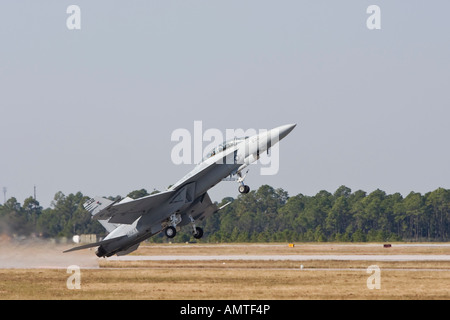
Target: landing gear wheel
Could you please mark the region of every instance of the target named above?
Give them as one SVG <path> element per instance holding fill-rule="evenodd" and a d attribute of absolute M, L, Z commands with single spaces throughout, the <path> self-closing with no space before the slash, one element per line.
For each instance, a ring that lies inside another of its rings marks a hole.
<path fill-rule="evenodd" d="M 165 229 L 165 234 L 168 238 L 172 238 L 175 237 L 176 233 L 176 229 L 172 226 L 170 226 Z"/>
<path fill-rule="evenodd" d="M 238 190 L 241 194 L 245 194 L 249 193 L 250 189 L 250 187 L 246 185 L 240 185 Z"/>
<path fill-rule="evenodd" d="M 202 238 L 203 234 L 203 229 L 199 227 L 194 228 L 196 229 L 196 233 L 193 235 L 195 239 L 199 239 Z"/>

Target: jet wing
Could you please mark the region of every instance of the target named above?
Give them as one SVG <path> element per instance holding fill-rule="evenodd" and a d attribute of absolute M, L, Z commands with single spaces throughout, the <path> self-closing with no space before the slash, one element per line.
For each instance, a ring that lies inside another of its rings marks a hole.
<path fill-rule="evenodd" d="M 105 220 L 109 219 L 109 223 L 127 224 L 131 224 L 138 218 L 153 208 L 162 204 L 163 202 L 168 200 L 176 192 L 171 190 L 151 195 L 134 200 L 128 200 L 131 198 L 126 198 L 120 202 L 113 204 L 98 212 L 93 216 L 94 219 L 99 220 Z"/>
<path fill-rule="evenodd" d="M 107 220 L 111 224 L 131 224 L 138 218 L 144 214 L 148 213 L 153 209 L 166 203 L 173 204 L 171 209 L 175 210 L 186 203 L 193 201 L 193 196 L 195 192 L 195 182 L 207 175 L 210 171 L 222 165 L 229 165 L 237 167 L 240 165 L 233 162 L 235 151 L 235 147 L 228 149 L 222 156 L 209 159 L 197 167 L 176 183 L 167 191 L 134 200 L 126 198 L 117 203 L 112 203 L 100 211 L 93 214 L 93 218 L 97 220 Z M 207 214 L 215 210 L 214 206 L 208 206 Z M 232 163 L 230 164 L 221 164 L 223 163 Z"/>
<path fill-rule="evenodd" d="M 228 149 L 220 156 L 213 157 L 204 161 L 195 168 L 172 186 L 169 190 L 179 190 L 183 186 L 190 183 L 195 182 L 207 175 L 213 170 L 219 166 L 232 166 L 237 169 L 242 164 L 237 164 L 235 161 L 236 146 Z M 228 175 L 227 174 L 224 178 Z"/>

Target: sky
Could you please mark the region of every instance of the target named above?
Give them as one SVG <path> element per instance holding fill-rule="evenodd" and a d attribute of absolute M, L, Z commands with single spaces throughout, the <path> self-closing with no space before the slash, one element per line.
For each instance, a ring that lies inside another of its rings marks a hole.
<path fill-rule="evenodd" d="M 265 183 L 286 190 L 291 197 L 298 194 L 313 195 L 322 190 L 333 192 L 341 185 L 368 192 L 378 189 L 406 196 L 411 191 L 425 193 L 441 187 L 450 189 L 450 44 L 448 16 L 450 5 L 448 1 L 327 0 L 317 1 L 220 0 L 86 1 L 23 1 L 5 0 L 0 3 L 0 188 L 7 187 L 7 198 L 14 197 L 21 203 L 37 189 L 37 200 L 47 208 L 58 191 L 68 194 L 80 191 L 87 196 L 123 196 L 135 189 L 163 190 L 193 169 L 194 165 L 172 163 L 171 152 L 177 143 L 170 139 L 174 131 L 183 127 L 193 133 L 195 121 L 201 121 L 203 130 L 213 129 L 269 129 L 295 122 L 298 126 L 281 142 L 279 170 L 276 175 L 264 176 L 252 165 L 245 182 L 254 190 Z M 222 182 L 210 191 L 211 199 L 218 201 L 227 196 L 238 197 L 237 182 Z M 372 15 L 366 11 L 371 4 L 380 7 L 380 29 L 370 30 L 366 22 Z M 75 4 L 80 8 L 80 29 L 68 29 L 66 20 L 73 21 L 66 8 Z"/>

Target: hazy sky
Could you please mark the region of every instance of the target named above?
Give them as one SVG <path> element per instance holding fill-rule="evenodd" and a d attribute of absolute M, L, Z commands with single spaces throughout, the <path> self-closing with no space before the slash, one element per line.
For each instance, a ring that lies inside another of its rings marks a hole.
<path fill-rule="evenodd" d="M 287 190 L 291 196 L 301 193 L 311 196 L 323 189 L 333 192 L 341 185 L 370 192 L 378 188 L 390 193 L 429 192 L 439 187 L 450 188 L 450 28 L 448 20 L 450 1 L 361 1 L 299 1 L 236 0 L 196 1 L 192 0 L 122 1 L 24 1 L 4 0 L 0 4 L 0 187 L 8 187 L 7 198 L 14 196 L 21 202 L 33 193 L 33 186 L 37 185 L 37 198 L 44 207 L 48 207 L 57 190 L 67 194 L 79 191 L 86 195 L 124 195 L 135 189 L 164 189 L 192 169 L 193 165 L 174 165 L 170 157 L 172 148 L 171 133 L 178 128 L 193 130 L 194 120 L 202 121 L 203 128 L 233 129 L 238 128 L 269 129 L 286 123 L 298 123 L 297 128 L 280 144 L 280 171 L 274 176 L 259 176 L 259 168 L 251 168 L 246 181 L 253 190 L 266 183 Z M 227 196 L 237 197 L 237 183 L 223 182 L 210 191 L 212 199 L 218 201 Z M 77 4 L 81 10 L 81 30 L 69 30 L 66 25 L 68 5 Z M 369 30 L 366 25 L 368 5 L 381 7 L 381 30 Z"/>

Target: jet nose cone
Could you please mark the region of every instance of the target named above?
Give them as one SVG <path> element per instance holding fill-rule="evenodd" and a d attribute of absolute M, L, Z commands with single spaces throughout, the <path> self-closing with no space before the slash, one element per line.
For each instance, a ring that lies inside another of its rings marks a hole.
<path fill-rule="evenodd" d="M 288 124 L 276 128 L 275 131 L 276 129 L 279 133 L 279 140 L 283 139 L 286 136 L 296 127 L 296 124 Z"/>

